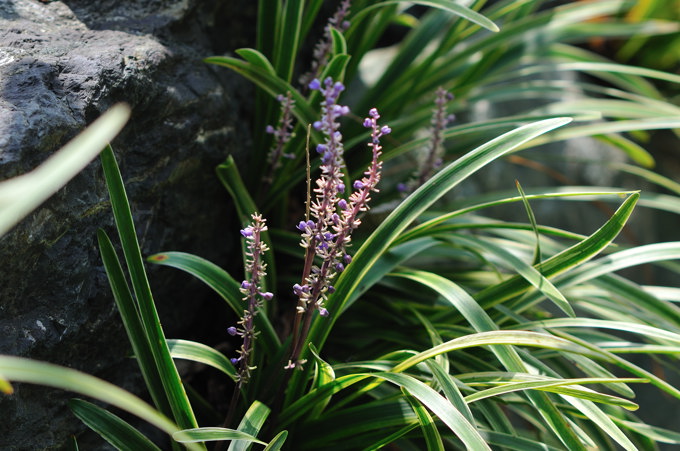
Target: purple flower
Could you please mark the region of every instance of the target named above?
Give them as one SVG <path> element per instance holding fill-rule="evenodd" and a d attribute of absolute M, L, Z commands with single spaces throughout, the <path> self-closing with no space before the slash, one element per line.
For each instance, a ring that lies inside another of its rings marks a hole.
<path fill-rule="evenodd" d="M 356 181 L 355 181 L 353 185 L 354 189 L 359 190 L 363 189 L 365 185 L 364 184 L 362 181 L 358 180 Z"/>
<path fill-rule="evenodd" d="M 230 361 L 233 365 L 236 365 L 240 360 L 240 358 L 231 358 Z"/>
<path fill-rule="evenodd" d="M 326 317 L 329 316 L 329 313 L 327 309 L 323 307 L 320 307 L 319 309 L 319 313 L 322 317 Z"/>
<path fill-rule="evenodd" d="M 237 335 L 237 331 L 236 327 L 232 326 L 227 329 L 228 334 L 232 336 L 236 336 Z"/>
<path fill-rule="evenodd" d="M 273 293 L 269 292 L 263 292 L 265 293 L 261 293 L 261 295 L 265 300 L 270 301 L 273 299 Z"/>
<path fill-rule="evenodd" d="M 241 288 L 245 290 L 249 289 L 251 286 L 251 285 L 248 281 L 244 280 L 243 282 L 242 280 Z"/>
<path fill-rule="evenodd" d="M 252 227 L 247 227 L 245 228 L 240 230 L 240 232 L 242 235 L 242 236 L 247 238 L 253 236 L 253 231 Z"/>
<path fill-rule="evenodd" d="M 308 84 L 309 89 L 314 90 L 318 90 L 321 88 L 321 84 L 319 80 L 315 78 Z"/>
<path fill-rule="evenodd" d="M 347 201 L 344 199 L 340 199 L 338 202 L 338 207 L 343 210 L 347 209 L 348 203 L 347 205 Z"/>

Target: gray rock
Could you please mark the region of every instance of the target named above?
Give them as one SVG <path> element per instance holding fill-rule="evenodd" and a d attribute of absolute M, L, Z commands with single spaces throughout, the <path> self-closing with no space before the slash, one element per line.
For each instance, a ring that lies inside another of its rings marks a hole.
<path fill-rule="evenodd" d="M 115 102 L 126 101 L 133 107 L 133 118 L 113 144 L 128 190 L 144 255 L 169 249 L 193 252 L 227 267 L 234 242 L 229 231 L 237 231 L 228 197 L 214 175 L 214 167 L 229 153 L 238 153 L 250 140 L 241 109 L 249 105 L 250 84 L 226 70 L 203 64 L 202 58 L 247 44 L 253 7 L 231 3 L 229 9 L 219 0 L 180 0 L 72 1 L 0 0 L 0 180 L 32 170 Z M 75 368 L 108 380 L 141 394 L 143 390 L 135 362 L 127 357 L 130 352 L 99 257 L 95 231 L 102 226 L 117 243 L 100 163 L 96 161 L 0 241 L 0 353 L 29 357 Z M 0 397 L 0 449 L 51 449 L 63 447 L 67 439 L 85 428 L 65 406 L 72 394 L 16 383 L 14 395 Z M 227 308 L 199 283 L 169 268 L 149 268 L 153 288 L 167 336 L 200 339 L 223 332 Z M 85 449 L 104 447 L 100 439 L 92 441 Z"/>

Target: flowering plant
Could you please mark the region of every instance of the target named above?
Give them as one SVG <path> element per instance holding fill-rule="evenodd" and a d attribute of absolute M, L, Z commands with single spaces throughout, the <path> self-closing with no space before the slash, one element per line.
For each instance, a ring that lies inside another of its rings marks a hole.
<path fill-rule="evenodd" d="M 342 1 L 314 51 L 315 62 L 307 66 L 298 57 L 300 43 L 310 34 L 322 1 L 263 1 L 256 48 L 206 60 L 238 72 L 258 85 L 251 161 L 242 177 L 232 156 L 217 168 L 218 176 L 232 196 L 244 243 L 246 277 L 235 277 L 211 262 L 183 252 L 162 252 L 147 261 L 187 271 L 214 289 L 232 312 L 233 320 L 218 332 L 232 347 L 227 352 L 193 341 L 166 338 L 154 306 L 121 177 L 110 148 L 101 156 L 132 290 L 107 235 L 99 232 L 100 248 L 118 307 L 155 408 L 116 388 L 66 370 L 0 357 L 0 373 L 8 379 L 39 381 L 93 396 L 136 414 L 171 435 L 171 446 L 203 449 L 210 440 L 233 449 L 377 449 L 389 445 L 397 449 L 656 449 L 657 443 L 680 443 L 677 432 L 648 425 L 635 415 L 634 384 L 647 383 L 678 400 L 680 389 L 627 357 L 631 353 L 653 354 L 657 365 L 670 370 L 680 342 L 680 313 L 677 289 L 646 284 L 619 276 L 616 271 L 644 263 L 680 273 L 677 266 L 662 261 L 680 258 L 679 242 L 633 245 L 618 238 L 637 205 L 680 211 L 679 197 L 596 186 L 499 190 L 505 175 L 527 168 L 567 181 L 554 155 L 542 161 L 537 146 L 592 135 L 639 165 L 649 165 L 652 157 L 627 131 L 680 127 L 679 113 L 645 77 L 679 83 L 677 75 L 617 64 L 583 47 L 600 30 L 609 37 L 665 32 L 674 28 L 662 22 L 633 24 L 619 15 L 635 2 L 602 0 L 557 6 L 541 1 L 468 2 L 470 8 L 447 0 L 418 2 L 434 8 L 421 15 L 394 2 Z M 70 407 L 86 424 L 122 449 L 158 449 L 131 425 L 98 406 L 76 399 Z M 231 388 L 228 407 L 196 414 L 205 392 L 187 388 L 173 358 L 200 362 Z M 570 219 L 579 210 L 615 203 L 616 207 L 583 235 L 539 223 L 546 210 L 533 210 L 546 201 L 562 202 Z M 373 48 L 394 22 L 406 28 L 382 70 Z M 482 177 L 492 189 L 479 193 L 469 187 L 469 179 L 492 164 L 503 167 L 498 176 Z M 618 164 L 618 168 L 680 193 L 674 183 L 642 168 Z M 601 81 L 582 78 L 567 82 L 551 72 L 587 72 Z M 495 110 L 485 116 L 482 106 L 512 105 L 511 116 Z M 309 66 L 311 75 L 299 87 L 294 68 Z M 502 219 L 485 216 L 485 209 L 509 207 Z M 340 102 L 347 85 L 353 94 Z M 351 112 L 369 112 L 364 121 Z M 513 154 L 522 149 L 530 158 Z"/>

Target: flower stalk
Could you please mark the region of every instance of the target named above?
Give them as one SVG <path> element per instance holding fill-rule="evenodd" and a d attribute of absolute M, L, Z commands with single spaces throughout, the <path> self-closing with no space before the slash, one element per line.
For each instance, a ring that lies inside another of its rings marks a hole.
<path fill-rule="evenodd" d="M 308 334 L 314 311 L 318 311 L 321 316 L 327 316 L 331 313 L 324 306 L 327 296 L 335 291 L 331 281 L 352 261 L 347 249 L 351 240 L 351 234 L 360 224 L 359 214 L 367 210 L 371 192 L 376 192 L 382 166 L 380 138 L 391 131 L 387 126 L 378 126 L 379 112 L 372 108 L 363 125 L 372 129 L 372 141 L 369 145 L 373 153 L 372 161 L 362 179 L 354 182 L 352 194 L 346 199 L 342 197 L 346 190 L 343 171 L 344 166 L 342 136 L 339 130 L 339 118 L 349 113 L 349 107 L 337 104 L 338 98 L 344 87 L 341 82 L 334 82 L 329 78 L 322 83 L 315 79 L 309 85 L 310 89 L 318 89 L 324 96 L 322 103 L 322 119 L 312 126 L 324 133 L 325 141 L 317 146 L 317 151 L 321 156 L 321 176 L 316 180 L 315 195 L 310 206 L 310 217 L 296 226 L 302 233 L 301 245 L 305 250 L 305 260 L 301 282 L 294 285 L 293 290 L 298 299 L 294 324 L 291 356 L 286 369 L 301 368 L 304 363 L 299 358 Z"/>

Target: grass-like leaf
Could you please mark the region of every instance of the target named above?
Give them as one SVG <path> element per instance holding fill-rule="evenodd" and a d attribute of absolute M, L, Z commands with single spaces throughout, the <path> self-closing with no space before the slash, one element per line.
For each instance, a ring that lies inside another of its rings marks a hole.
<path fill-rule="evenodd" d="M 117 449 L 124 450 L 157 451 L 161 451 L 158 447 L 136 429 L 117 416 L 106 410 L 96 405 L 80 399 L 73 399 L 69 402 L 69 406 L 76 416 L 89 427 L 96 432 Z"/>
<path fill-rule="evenodd" d="M 245 434 L 256 436 L 265 422 L 271 410 L 265 405 L 258 401 L 255 401 L 249 408 L 242 419 L 237 428 L 238 431 Z M 229 446 L 228 451 L 245 451 L 249 448 L 249 443 L 242 441 L 234 441 Z"/>
<path fill-rule="evenodd" d="M 0 182 L 0 238 L 22 219 L 46 200 L 89 164 L 121 130 L 130 116 L 130 108 L 126 105 L 118 104 L 104 114 L 79 135 L 50 157 L 38 167 L 29 173 Z"/>
<path fill-rule="evenodd" d="M 192 428 L 197 426 L 194 414 L 176 368 L 172 360 L 158 316 L 145 270 L 127 197 L 120 172 L 117 165 L 112 149 L 108 147 L 101 153 L 102 165 L 110 195 L 113 212 L 136 299 L 136 307 L 144 333 L 143 339 L 147 341 L 166 396 L 174 417 L 180 426 L 186 428 Z"/>
<path fill-rule="evenodd" d="M 152 424 L 168 434 L 172 434 L 180 429 L 175 424 L 136 396 L 110 383 L 78 371 L 56 365 L 18 357 L 8 356 L 0 356 L 0 371 L 8 380 L 13 381 L 44 385 L 70 391 L 102 401 L 129 412 Z M 199 446 L 190 446 L 191 449 L 200 450 L 205 448 Z"/>
<path fill-rule="evenodd" d="M 150 256 L 147 260 L 152 263 L 173 267 L 189 273 L 203 282 L 221 296 L 237 315 L 242 315 L 244 307 L 242 301 L 243 294 L 239 290 L 240 284 L 224 270 L 211 262 L 195 255 L 179 252 L 166 252 Z M 266 315 L 256 315 L 255 320 L 256 325 L 261 332 L 260 343 L 266 348 L 268 352 L 272 352 L 280 346 L 280 342 L 271 323 Z"/>
<path fill-rule="evenodd" d="M 232 380 L 236 380 L 236 371 L 229 359 L 220 352 L 206 345 L 192 341 L 176 339 L 169 339 L 168 344 L 172 357 L 176 359 L 181 359 L 188 360 L 205 364 L 217 369 L 229 376 Z"/>

